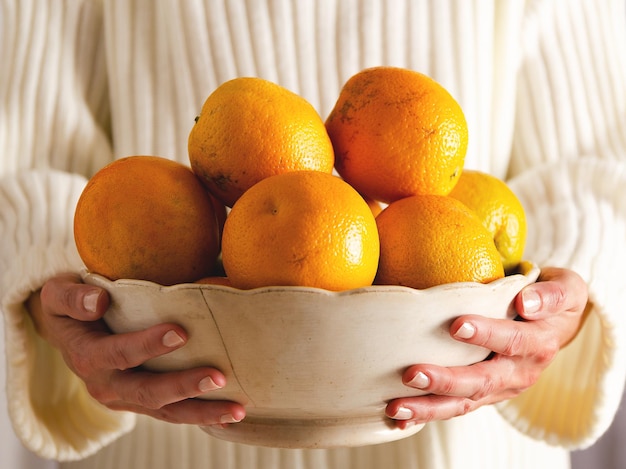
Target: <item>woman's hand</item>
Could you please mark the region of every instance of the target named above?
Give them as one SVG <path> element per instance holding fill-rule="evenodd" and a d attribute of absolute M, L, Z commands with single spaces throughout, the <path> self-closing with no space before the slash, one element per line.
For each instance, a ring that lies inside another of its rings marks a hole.
<path fill-rule="evenodd" d="M 390 402 L 385 410 L 388 416 L 397 420 L 401 429 L 412 424 L 447 419 L 465 414 L 487 404 L 492 404 L 515 397 L 535 383 L 544 369 L 551 363 L 560 349 L 574 338 L 580 326 L 587 303 L 587 288 L 585 282 L 573 271 L 556 268 L 544 268 L 537 282 L 524 288 L 515 299 L 514 305 L 522 321 L 497 320 L 471 315 L 459 317 L 451 324 L 450 333 L 456 340 L 485 347 L 493 352 L 490 359 L 470 366 L 446 367 L 424 364 L 409 367 L 403 374 L 403 381 L 406 385 L 428 392 L 426 396 L 397 399 Z"/>
<path fill-rule="evenodd" d="M 215 368 L 205 367 L 170 373 L 153 373 L 137 368 L 149 359 L 166 354 L 185 345 L 187 338 L 186 331 L 176 324 L 160 324 L 138 332 L 123 334 L 111 334 L 101 317 L 108 307 L 109 299 L 107 292 L 97 287 L 83 284 L 77 276 L 68 274 L 55 277 L 46 282 L 41 291 L 32 295 L 27 304 L 38 333 L 60 351 L 71 370 L 84 381 L 90 394 L 102 404 L 112 409 L 131 411 L 147 415 L 170 422 L 200 425 L 215 425 L 238 422 L 245 417 L 245 409 L 237 403 L 225 401 L 211 401 L 193 398 L 224 386 L 226 377 Z"/>

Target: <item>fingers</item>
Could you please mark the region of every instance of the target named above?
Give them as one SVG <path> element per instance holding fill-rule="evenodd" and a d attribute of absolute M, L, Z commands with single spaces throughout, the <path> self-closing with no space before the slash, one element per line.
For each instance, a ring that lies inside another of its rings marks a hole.
<path fill-rule="evenodd" d="M 460 397 L 451 398 L 446 396 L 430 395 L 417 398 L 410 398 L 396 399 L 388 404 L 385 412 L 388 417 L 398 421 L 400 428 L 406 428 L 408 422 L 417 423 L 425 423 L 438 420 L 445 420 L 466 414 L 474 410 L 479 407 L 478 403 L 469 399 Z"/>
<path fill-rule="evenodd" d="M 535 383 L 542 368 L 531 366 L 520 366 L 517 358 L 495 355 L 492 359 L 469 366 L 451 367 L 442 367 L 431 365 L 417 365 L 408 368 L 403 375 L 403 380 L 406 385 L 417 388 L 430 394 L 420 397 L 396 399 L 389 403 L 386 410 L 386 415 L 396 420 L 423 423 L 435 420 L 443 420 L 463 415 L 485 405 L 490 404 L 515 397 Z"/>
<path fill-rule="evenodd" d="M 163 373 L 135 370 L 131 372 L 115 372 L 103 383 L 93 383 L 89 390 L 93 396 L 106 405 L 123 402 L 129 405 L 147 409 L 156 410 L 177 402 L 202 395 L 221 388 L 225 385 L 225 378 L 217 369 L 206 367 L 188 370 Z"/>
<path fill-rule="evenodd" d="M 171 422 L 204 425 L 232 423 L 244 419 L 245 411 L 241 405 L 230 402 L 210 403 L 206 401 L 195 402 L 195 398 L 226 386 L 226 378 L 219 370 L 209 367 L 163 373 L 149 372 L 138 367 L 149 360 L 171 352 L 185 345 L 187 341 L 187 334 L 180 326 L 173 324 L 160 324 L 142 331 L 111 335 L 105 328 L 97 329 L 100 322 L 86 323 L 67 319 L 68 334 L 71 338 L 67 341 L 64 355 L 68 364 L 85 383 L 90 394 L 98 401 L 112 409 L 131 411 L 148 415 Z"/>
<path fill-rule="evenodd" d="M 548 267 L 543 269 L 537 282 L 525 287 L 515 299 L 515 307 L 519 315 L 526 319 L 533 320 L 542 319 L 554 314 L 566 311 L 582 312 L 587 302 L 588 294 L 586 284 L 580 276 L 571 270 Z"/>
<path fill-rule="evenodd" d="M 539 367 L 519 367 L 513 358 L 496 356 L 492 359 L 469 366 L 451 367 L 441 367 L 433 365 L 416 365 L 408 368 L 403 374 L 403 382 L 407 385 L 429 393 L 444 396 L 464 397 L 477 401 L 493 394 L 499 394 L 508 389 L 514 395 L 531 386 L 539 376 Z"/>
<path fill-rule="evenodd" d="M 404 415 L 419 422 L 423 422 L 462 415 L 482 405 L 514 397 L 535 383 L 543 370 L 555 357 L 559 349 L 558 336 L 542 321 L 531 322 L 487 319 L 481 316 L 464 316 L 453 322 L 450 330 L 453 336 L 458 340 L 480 346 L 493 352 L 490 359 L 468 366 L 446 367 L 424 364 L 409 367 L 403 374 L 403 382 L 407 385 L 428 393 L 428 396 L 393 401 L 388 407 L 388 415 L 392 416 L 400 409 L 400 416 Z M 406 410 L 400 408 L 411 409 L 410 413 Z"/>
<path fill-rule="evenodd" d="M 406 385 L 435 394 L 451 396 L 464 396 L 474 400 L 481 399 L 489 394 L 509 388 L 514 392 L 527 388 L 534 383 L 543 369 L 554 359 L 560 347 L 559 336 L 543 323 L 488 319 L 480 316 L 464 316 L 454 321 L 450 329 L 453 336 L 458 340 L 482 347 L 493 352 L 491 359 L 470 366 L 444 367 L 433 365 L 417 365 L 409 367 L 403 374 L 403 380 Z"/>
<path fill-rule="evenodd" d="M 496 354 L 501 354 L 506 356 L 533 357 L 533 361 L 546 362 L 551 361 L 560 348 L 559 335 L 554 332 L 550 324 L 535 321 L 530 322 L 507 320 L 496 320 L 474 315 L 468 315 L 457 318 L 452 323 L 450 328 L 451 336 L 457 340 L 482 347 Z"/>
<path fill-rule="evenodd" d="M 68 320 L 65 325 L 66 348 L 71 352 L 69 358 L 70 365 L 79 377 L 86 378 L 96 372 L 104 370 L 125 370 L 139 366 L 151 359 L 171 352 L 185 345 L 187 341 L 187 335 L 184 329 L 178 325 L 165 323 L 153 326 L 147 329 L 123 334 L 111 334 L 102 322 L 85 324 L 75 321 Z"/>
<path fill-rule="evenodd" d="M 237 403 L 228 401 L 210 401 L 199 399 L 188 399 L 165 406 L 159 409 L 149 410 L 143 407 L 131 405 L 125 402 L 111 403 L 108 407 L 115 410 L 124 410 L 151 416 L 172 423 L 181 423 L 204 426 L 221 425 L 240 422 L 245 416 L 245 408 L 241 405 Z"/>
<path fill-rule="evenodd" d="M 64 274 L 55 277 L 46 282 L 42 288 L 41 293 L 41 302 L 46 305 L 49 312 L 58 316 L 67 316 L 77 320 L 92 321 L 101 317 L 107 310 L 109 303 L 108 293 L 104 290 L 94 286 L 83 284 L 79 276 L 72 274 Z"/>
<path fill-rule="evenodd" d="M 196 398 L 226 386 L 225 376 L 215 368 L 205 367 L 173 372 L 155 373 L 141 368 L 146 362 L 174 351 L 185 345 L 188 339 L 186 331 L 176 324 L 159 324 L 140 331 L 113 335 L 101 318 L 109 306 L 109 297 L 106 291 L 96 287 L 83 284 L 79 276 L 72 274 L 63 274 L 48 280 L 41 290 L 31 295 L 26 304 L 38 333 L 61 351 L 68 366 L 84 382 L 90 394 L 97 400 L 110 408 L 140 413 L 171 422 L 204 425 L 221 425 L 240 421 L 245 415 L 245 409 L 238 403 L 222 401 L 216 402 Z"/>
<path fill-rule="evenodd" d="M 528 286 L 514 299 L 514 305 L 521 319 L 517 321 L 491 319 L 481 316 L 469 315 L 460 317 L 451 323 L 450 333 L 457 340 L 481 347 L 491 352 L 489 359 L 470 366 L 446 367 L 431 365 L 417 365 L 409 367 L 403 374 L 403 383 L 429 394 L 424 396 L 392 400 L 387 406 L 386 415 L 402 422 L 401 426 L 450 418 L 465 414 L 483 405 L 490 404 L 515 397 L 535 383 L 544 369 L 551 363 L 562 346 L 574 337 L 581 323 L 588 299 L 587 286 L 580 276 L 569 270 L 554 268 L 544 268 L 537 283 Z"/>

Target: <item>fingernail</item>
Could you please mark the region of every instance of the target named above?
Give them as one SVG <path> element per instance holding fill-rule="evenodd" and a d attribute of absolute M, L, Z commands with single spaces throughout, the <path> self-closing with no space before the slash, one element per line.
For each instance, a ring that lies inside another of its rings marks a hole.
<path fill-rule="evenodd" d="M 87 312 L 95 313 L 97 309 L 97 305 L 100 292 L 99 290 L 94 290 L 84 295 L 83 300 L 83 306 Z"/>
<path fill-rule="evenodd" d="M 524 311 L 524 313 L 529 314 L 535 313 L 540 310 L 541 303 L 541 299 L 538 293 L 533 289 L 527 289 L 522 291 L 522 300 Z"/>
<path fill-rule="evenodd" d="M 184 343 L 184 339 L 176 332 L 172 330 L 163 335 L 162 342 L 164 346 L 171 348 L 178 347 Z"/>
<path fill-rule="evenodd" d="M 459 328 L 454 335 L 456 338 L 465 339 L 471 339 L 474 335 L 476 332 L 474 325 L 468 322 L 464 322 Z"/>
<path fill-rule="evenodd" d="M 398 420 L 408 420 L 412 418 L 413 416 L 413 412 L 411 409 L 404 407 L 399 407 L 395 414 L 394 414 L 392 418 Z"/>
<path fill-rule="evenodd" d="M 416 388 L 423 389 L 428 387 L 430 383 L 430 378 L 424 373 L 420 371 L 407 383 L 409 385 Z"/>
<path fill-rule="evenodd" d="M 199 381 L 198 386 L 201 392 L 207 392 L 222 388 L 218 384 L 214 382 L 212 378 L 208 376 Z"/>
<path fill-rule="evenodd" d="M 236 419 L 232 414 L 225 414 L 220 417 L 220 424 L 236 423 L 241 421 L 240 419 Z"/>

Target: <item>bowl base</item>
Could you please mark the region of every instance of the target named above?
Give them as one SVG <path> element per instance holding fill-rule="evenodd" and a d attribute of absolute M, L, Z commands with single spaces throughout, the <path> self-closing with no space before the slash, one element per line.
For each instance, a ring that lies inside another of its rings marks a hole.
<path fill-rule="evenodd" d="M 384 417 L 356 418 L 307 419 L 300 420 L 263 418 L 249 416 L 239 423 L 220 426 L 204 426 L 200 428 L 211 436 L 232 442 L 259 446 L 294 449 L 314 449 L 363 446 L 394 441 L 414 435 L 423 428 L 424 424 L 414 425 L 404 429 L 398 428 L 393 420 Z"/>

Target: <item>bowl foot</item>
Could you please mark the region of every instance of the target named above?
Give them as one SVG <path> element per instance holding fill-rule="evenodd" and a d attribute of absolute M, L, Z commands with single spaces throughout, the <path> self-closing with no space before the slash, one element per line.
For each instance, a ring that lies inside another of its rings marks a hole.
<path fill-rule="evenodd" d="M 306 449 L 362 446 L 395 441 L 415 434 L 421 430 L 424 425 L 415 425 L 405 429 L 399 429 L 391 419 L 378 417 L 360 418 L 305 419 L 300 420 L 261 418 L 249 416 L 239 423 L 222 426 L 211 426 L 199 427 L 210 435 L 220 439 L 238 443 L 260 446 L 295 449 Z"/>

